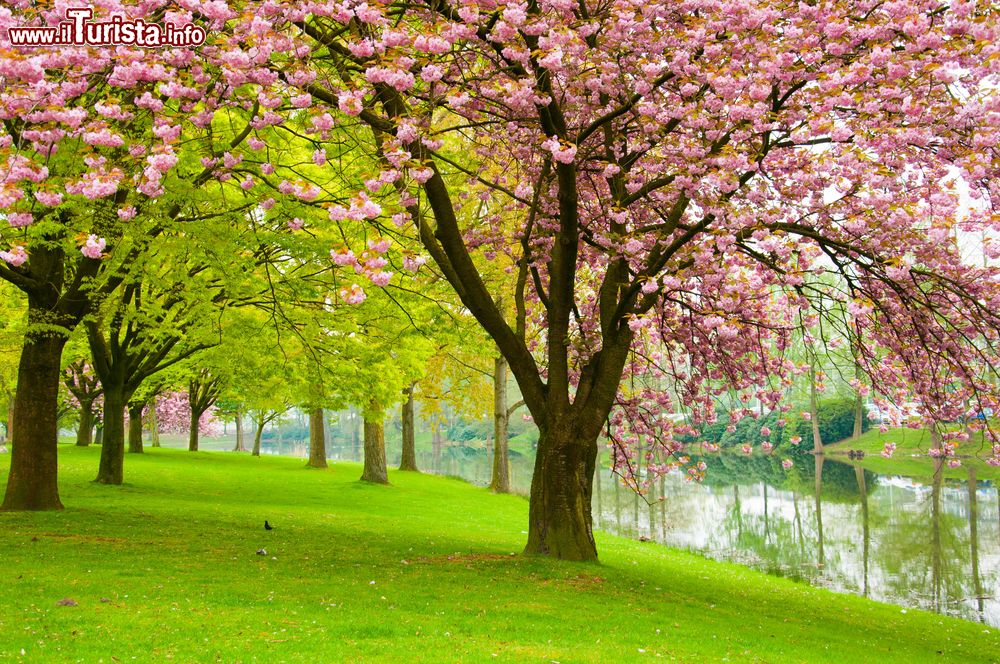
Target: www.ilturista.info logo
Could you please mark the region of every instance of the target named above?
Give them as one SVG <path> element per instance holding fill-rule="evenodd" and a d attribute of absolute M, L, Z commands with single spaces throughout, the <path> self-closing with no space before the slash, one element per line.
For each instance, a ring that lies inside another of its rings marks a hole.
<path fill-rule="evenodd" d="M 169 23 L 162 24 L 148 23 L 140 19 L 129 20 L 117 15 L 106 21 L 91 21 L 93 14 L 92 8 L 70 8 L 65 11 L 66 20 L 56 26 L 36 27 L 21 26 L 8 28 L 8 37 L 12 46 L 120 45 L 146 47 L 185 47 L 201 45 L 205 41 L 206 33 L 204 29 L 191 23 L 180 26 Z"/>

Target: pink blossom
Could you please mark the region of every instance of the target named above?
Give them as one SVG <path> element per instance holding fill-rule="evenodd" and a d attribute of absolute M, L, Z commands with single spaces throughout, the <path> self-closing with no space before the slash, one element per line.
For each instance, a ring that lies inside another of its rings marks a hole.
<path fill-rule="evenodd" d="M 325 149 L 321 149 L 314 150 L 312 157 L 312 162 L 318 166 L 322 166 L 326 163 L 327 159 L 327 155 Z"/>
<path fill-rule="evenodd" d="M 409 173 L 413 180 L 420 184 L 426 183 L 434 175 L 434 171 L 428 167 L 422 167 L 420 168 L 410 169 Z"/>
<path fill-rule="evenodd" d="M 372 274 L 369 278 L 372 283 L 377 286 L 383 287 L 388 285 L 393 275 L 393 272 L 384 271 L 380 271 Z"/>
<path fill-rule="evenodd" d="M 892 457 L 896 449 L 896 444 L 892 442 L 885 443 L 880 455 L 887 459 Z"/>
<path fill-rule="evenodd" d="M 135 217 L 137 213 L 136 207 L 132 206 L 126 206 L 128 207 L 119 208 L 117 211 L 117 215 L 121 221 L 128 221 Z"/>
<path fill-rule="evenodd" d="M 560 142 L 557 138 L 553 137 L 542 143 L 542 147 L 552 153 L 553 159 L 560 163 L 568 164 L 573 162 L 578 148 L 574 145 Z"/>
<path fill-rule="evenodd" d="M 96 235 L 90 234 L 83 247 L 81 247 L 81 253 L 85 256 L 92 259 L 100 259 L 104 256 L 103 252 L 106 247 L 106 240 Z"/>
<path fill-rule="evenodd" d="M 339 295 L 348 304 L 359 304 L 365 300 L 366 296 L 362 288 L 356 284 L 352 284 L 349 289 L 341 289 Z"/>
<path fill-rule="evenodd" d="M 23 264 L 27 261 L 28 255 L 24 247 L 20 245 L 13 245 L 10 251 L 0 251 L 0 259 L 13 266 L 17 267 Z"/>
<path fill-rule="evenodd" d="M 7 220 L 11 227 L 25 227 L 31 225 L 34 220 L 32 213 L 22 212 L 17 213 L 7 213 Z"/>
<path fill-rule="evenodd" d="M 37 200 L 44 205 L 50 207 L 55 207 L 61 204 L 63 199 L 63 194 L 56 192 L 35 191 L 34 195 Z"/>
<path fill-rule="evenodd" d="M 426 258 L 422 256 L 418 255 L 416 256 L 405 256 L 403 262 L 403 268 L 408 271 L 415 272 L 419 269 L 419 267 L 426 263 Z"/>
<path fill-rule="evenodd" d="M 793 461 L 787 458 L 782 460 L 781 464 L 784 470 L 788 470 L 794 466 Z"/>

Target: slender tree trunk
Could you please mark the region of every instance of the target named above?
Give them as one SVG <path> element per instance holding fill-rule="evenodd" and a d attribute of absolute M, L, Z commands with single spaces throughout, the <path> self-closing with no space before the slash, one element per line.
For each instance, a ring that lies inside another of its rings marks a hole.
<path fill-rule="evenodd" d="M 440 466 L 442 443 L 442 438 L 439 424 L 435 423 L 432 430 L 432 445 L 433 467 L 435 473 L 440 473 Z"/>
<path fill-rule="evenodd" d="M 349 412 L 351 417 L 351 439 L 353 447 L 353 459 L 357 461 L 363 460 L 363 454 L 361 430 L 363 426 L 359 414 L 355 409 L 351 408 Z"/>
<path fill-rule="evenodd" d="M 43 336 L 26 335 L 18 367 L 17 387 L 15 395 L 12 430 L 17 432 L 17 440 L 13 441 L 9 475 L 2 510 L 43 510 L 62 509 L 57 486 L 57 401 L 61 372 L 60 363 L 66 337 L 58 334 Z"/>
<path fill-rule="evenodd" d="M 149 428 L 151 436 L 151 446 L 155 448 L 160 448 L 160 443 L 158 417 L 156 413 L 155 400 L 154 400 L 149 410 Z"/>
<path fill-rule="evenodd" d="M 128 406 L 129 418 L 128 441 L 128 453 L 142 454 L 144 452 L 142 434 L 143 434 L 142 417 L 142 413 L 146 404 L 131 404 Z"/>
<path fill-rule="evenodd" d="M 121 385 L 105 384 L 104 401 L 104 434 L 98 475 L 94 482 L 105 484 L 120 485 L 123 481 L 123 471 L 125 440 L 124 414 L 126 398 Z"/>
<path fill-rule="evenodd" d="M 94 423 L 93 404 L 92 400 L 80 401 L 79 416 L 79 424 L 77 433 L 76 446 L 85 447 L 89 446 L 93 441 L 93 431 Z"/>
<path fill-rule="evenodd" d="M 260 456 L 262 432 L 266 423 L 263 416 L 256 421 L 256 427 L 252 452 L 252 456 Z"/>
<path fill-rule="evenodd" d="M 242 413 L 240 409 L 237 409 L 235 415 L 236 443 L 233 451 L 238 452 L 245 452 L 244 437 L 242 421 Z"/>
<path fill-rule="evenodd" d="M 361 480 L 384 484 L 388 484 L 384 434 L 384 423 L 380 420 L 376 420 L 365 417 L 364 422 L 364 468 Z"/>
<path fill-rule="evenodd" d="M 199 424 L 201 413 L 196 412 L 193 407 L 190 414 L 189 433 L 189 442 L 188 451 L 197 452 L 199 447 Z"/>
<path fill-rule="evenodd" d="M 309 455 L 307 466 L 317 468 L 327 468 L 326 447 L 323 410 L 321 407 L 311 408 L 309 415 L 310 444 Z"/>
<path fill-rule="evenodd" d="M 508 431 L 509 419 L 507 403 L 507 360 L 501 355 L 495 359 L 494 386 L 494 442 L 492 475 L 490 487 L 496 493 L 510 493 L 510 478 L 508 444 Z"/>
<path fill-rule="evenodd" d="M 530 496 L 528 538 L 525 553 L 546 555 L 562 559 L 589 561 L 598 558 L 593 534 L 591 506 L 594 474 L 597 454 L 597 433 L 584 439 L 574 421 L 568 415 L 562 418 L 539 424 L 540 432 Z"/>
<path fill-rule="evenodd" d="M 398 469 L 408 471 L 418 471 L 416 460 L 415 447 L 414 412 L 414 399 L 413 392 L 415 383 L 404 390 L 407 397 L 403 404 L 401 413 L 402 433 L 402 445 L 401 462 Z"/>
<path fill-rule="evenodd" d="M 813 450 L 815 454 L 823 454 L 823 444 L 819 427 L 818 404 L 818 399 L 816 385 L 815 358 L 813 358 L 813 362 L 810 366 L 810 408 L 813 442 Z"/>
<path fill-rule="evenodd" d="M 103 445 L 104 437 L 104 423 L 103 419 L 101 421 L 97 422 L 95 429 L 94 444 L 99 446 Z M 102 419 L 103 417 L 103 412 L 102 414 Z"/>

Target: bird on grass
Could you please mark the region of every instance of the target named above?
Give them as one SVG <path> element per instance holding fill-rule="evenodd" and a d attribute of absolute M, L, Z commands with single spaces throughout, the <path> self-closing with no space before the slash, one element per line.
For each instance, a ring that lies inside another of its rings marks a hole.
<path fill-rule="evenodd" d="M 269 531 L 274 529 L 274 527 L 273 526 L 269 524 L 267 520 L 265 520 L 264 523 L 264 529 Z"/>

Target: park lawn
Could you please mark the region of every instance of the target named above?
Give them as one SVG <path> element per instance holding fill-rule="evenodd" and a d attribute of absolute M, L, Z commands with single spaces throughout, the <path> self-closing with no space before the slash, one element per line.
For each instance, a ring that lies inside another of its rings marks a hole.
<path fill-rule="evenodd" d="M 874 427 L 855 440 L 847 439 L 824 447 L 825 452 L 832 455 L 846 455 L 849 450 L 863 450 L 867 456 L 860 462 L 866 469 L 883 474 L 928 478 L 934 475 L 935 462 L 927 453 L 931 446 L 930 431 L 903 427 L 891 429 L 884 433 Z M 983 460 L 991 455 L 991 447 L 981 444 L 982 435 L 978 433 L 977 442 L 965 443 L 959 446 L 958 454 L 963 466 L 955 469 L 944 466 L 943 473 L 946 478 L 967 479 L 969 466 L 975 467 L 978 479 L 1000 480 L 1000 468 L 988 465 Z M 895 442 L 897 447 L 892 459 L 882 458 L 880 454 L 886 442 Z"/>
<path fill-rule="evenodd" d="M 598 534 L 601 564 L 568 563 L 521 556 L 528 503 L 520 497 L 495 495 L 457 480 L 409 473 L 390 473 L 391 487 L 360 483 L 358 464 L 337 464 L 329 470 L 308 470 L 296 459 L 160 449 L 126 458 L 126 486 L 93 485 L 100 449 L 60 446 L 60 483 L 65 512 L 0 514 L 0 661 L 376 662 L 627 662 L 659 659 L 687 662 L 995 662 L 1000 660 L 1000 629 L 833 593 L 656 545 Z M 0 456 L 0 477 L 6 478 L 9 454 Z M 265 518 L 277 527 L 269 533 L 261 527 Z M 77 605 L 58 605 L 66 597 Z"/>

